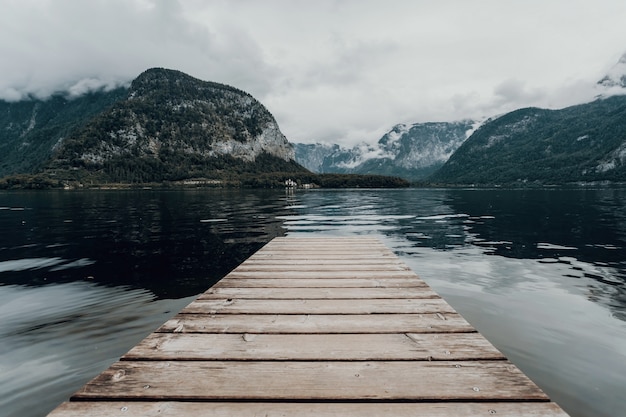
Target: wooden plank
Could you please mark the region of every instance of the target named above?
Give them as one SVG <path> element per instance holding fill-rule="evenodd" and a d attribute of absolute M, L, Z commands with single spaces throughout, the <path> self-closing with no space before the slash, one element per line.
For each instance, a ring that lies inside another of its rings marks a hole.
<path fill-rule="evenodd" d="M 305 237 L 299 237 L 295 238 L 289 237 L 277 237 L 264 246 L 264 249 L 286 246 L 287 247 L 310 247 L 321 246 L 325 247 L 332 246 L 348 247 L 359 246 L 364 246 L 368 248 L 377 248 L 388 249 L 381 241 L 376 238 L 369 239 L 365 237 L 344 238 L 338 237 L 333 237 L 317 239 L 308 239 Z"/>
<path fill-rule="evenodd" d="M 297 239 L 287 239 L 282 242 L 278 240 L 271 242 L 264 247 L 263 250 L 278 250 L 278 249 L 287 251 L 292 250 L 308 250 L 312 251 L 323 250 L 327 250 L 330 248 L 349 251 L 360 250 L 372 252 L 375 251 L 390 251 L 387 247 L 378 242 L 373 241 L 369 242 L 356 239 L 354 240 L 332 240 L 308 241 Z"/>
<path fill-rule="evenodd" d="M 364 252 L 355 252 L 348 255 L 336 252 L 336 251 L 323 253 L 315 252 L 305 252 L 303 251 L 291 252 L 267 250 L 262 250 L 247 258 L 252 261 L 264 260 L 271 261 L 290 261 L 296 259 L 303 259 L 312 261 L 316 260 L 325 261 L 343 261 L 348 262 L 362 260 L 369 260 L 373 262 L 395 261 L 399 258 L 391 252 L 376 252 L 372 253 Z"/>
<path fill-rule="evenodd" d="M 282 256 L 280 258 L 272 257 L 250 257 L 245 261 L 246 265 L 252 264 L 257 265 L 268 265 L 281 266 L 290 265 L 290 262 L 297 262 L 298 266 L 303 266 L 314 267 L 320 265 L 328 266 L 332 265 L 337 266 L 375 265 L 380 266 L 384 265 L 407 266 L 398 258 L 374 258 L 367 256 L 360 259 L 348 258 L 342 257 L 335 259 L 326 259 L 315 256 L 308 257 Z"/>
<path fill-rule="evenodd" d="M 293 247 L 288 246 L 280 247 L 274 247 L 263 250 L 269 253 L 287 253 L 300 256 L 312 255 L 317 256 L 331 255 L 336 254 L 361 256 L 365 255 L 374 256 L 388 256 L 393 257 L 394 254 L 390 250 L 382 248 L 372 248 L 365 246 L 349 245 L 339 246 L 327 245 L 316 247 L 305 247 L 307 246 Z"/>
<path fill-rule="evenodd" d="M 457 314 L 393 314 L 339 315 L 275 315 L 263 314 L 259 315 L 247 314 L 240 315 L 234 314 L 208 315 L 200 314 L 179 314 L 160 327 L 156 332 L 197 333 L 266 333 L 270 334 L 281 333 L 307 334 L 314 333 L 400 333 L 404 332 L 413 333 L 444 333 L 475 332 L 474 328 L 462 317 Z"/>
<path fill-rule="evenodd" d="M 117 399 L 194 400 L 323 400 L 403 400 L 407 401 L 430 400 L 501 400 L 548 401 L 547 396 L 517 368 L 507 361 L 463 361 L 455 362 L 423 361 L 356 361 L 324 362 L 292 361 L 287 362 L 263 361 L 192 361 L 121 361 L 113 365 L 71 397 L 77 399 L 98 399 L 113 398 Z"/>
<path fill-rule="evenodd" d="M 352 272 L 366 271 L 369 272 L 381 272 L 383 273 L 399 271 L 411 271 L 406 265 L 394 264 L 360 264 L 350 265 L 349 268 L 344 265 L 322 264 L 303 264 L 296 262 L 288 265 L 268 264 L 270 265 L 251 262 L 245 262 L 232 271 L 235 272 L 290 272 L 300 273 L 301 271 L 312 272 L 333 272 L 338 271 L 342 272 L 348 269 Z"/>
<path fill-rule="evenodd" d="M 415 274 L 409 271 L 370 271 L 368 270 L 354 271 L 347 269 L 346 270 L 328 271 L 250 271 L 236 270 L 227 275 L 228 279 L 253 279 L 257 278 L 268 279 L 311 279 L 315 278 L 326 279 L 340 279 L 344 278 L 359 279 L 399 278 L 413 279 L 417 277 Z"/>
<path fill-rule="evenodd" d="M 441 298 L 434 291 L 427 287 L 407 288 L 231 288 L 226 288 L 214 287 L 197 297 L 200 300 L 219 299 L 262 299 L 266 300 L 273 299 L 325 299 L 329 300 L 336 299 L 350 299 L 373 300 L 378 299 Z"/>
<path fill-rule="evenodd" d="M 124 356 L 124 360 L 324 360 L 490 360 L 501 360 L 506 358 L 481 335 L 477 333 L 437 334 L 314 334 L 303 335 L 283 334 L 189 334 L 153 333 Z"/>
<path fill-rule="evenodd" d="M 290 416 L 309 417 L 379 417 L 383 416 L 406 417 L 426 416 L 431 417 L 485 417 L 489 416 L 508 417 L 568 417 L 555 403 L 537 402 L 527 402 L 521 403 L 499 402 L 479 403 L 471 402 L 435 403 L 393 403 L 389 402 L 345 403 L 319 403 L 303 402 L 299 403 L 227 402 L 136 402 L 109 401 L 105 402 L 66 402 L 48 417 L 142 417 L 151 416 L 174 417 L 230 417 L 253 416 L 278 417 Z"/>
<path fill-rule="evenodd" d="M 302 234 L 295 237 L 287 236 L 277 237 L 268 243 L 277 244 L 287 241 L 290 242 L 294 240 L 301 242 L 311 241 L 316 242 L 327 242 L 354 241 L 371 243 L 377 245 L 382 245 L 382 242 L 377 237 L 373 236 L 361 235 L 339 236 L 318 235 L 308 234 Z"/>
<path fill-rule="evenodd" d="M 304 314 L 312 315 L 321 314 L 392 314 L 455 313 L 454 309 L 441 298 L 426 299 L 375 299 L 369 300 L 347 299 L 315 299 L 311 300 L 303 299 L 278 299 L 269 301 L 262 299 L 199 299 L 191 303 L 180 312 L 184 314 Z"/>
<path fill-rule="evenodd" d="M 76 401 L 64 404 L 50 416 L 187 416 L 294 415 L 315 417 L 346 416 L 427 416 L 440 417 L 498 415 L 512 417 L 567 417 L 548 397 L 375 237 L 307 237 L 274 239 L 146 339 L 72 397 Z"/>
<path fill-rule="evenodd" d="M 211 288 L 423 288 L 428 286 L 425 282 L 416 277 L 412 279 L 404 278 L 385 278 L 369 279 L 359 278 L 353 279 L 349 278 L 331 279 L 326 278 L 298 279 L 284 279 L 256 278 L 248 279 L 244 278 L 236 279 L 223 279 L 216 284 Z"/>

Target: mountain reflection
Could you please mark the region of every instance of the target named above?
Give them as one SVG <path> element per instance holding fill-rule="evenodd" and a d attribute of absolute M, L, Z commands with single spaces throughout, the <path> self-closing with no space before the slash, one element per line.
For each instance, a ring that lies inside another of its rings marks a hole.
<path fill-rule="evenodd" d="M 583 190 L 457 190 L 447 193 L 445 201 L 455 212 L 487 215 L 488 220 L 467 222 L 468 233 L 474 236 L 473 243 L 488 248 L 488 253 L 517 259 L 539 259 L 543 262 L 563 265 L 568 270 L 562 275 L 575 279 L 587 278 L 587 298 L 611 308 L 615 317 L 626 320 L 626 259 L 623 254 L 626 247 L 626 190 L 620 189 Z"/>
<path fill-rule="evenodd" d="M 19 201 L 25 210 L 10 212 L 6 221 L 21 224 L 10 236 L 3 234 L 1 243 L 0 282 L 7 284 L 38 285 L 54 282 L 66 282 L 88 280 L 107 285 L 124 285 L 148 289 L 159 297 L 176 298 L 192 295 L 204 291 L 274 237 L 285 233 L 275 215 L 283 213 L 285 205 L 284 194 L 274 192 L 214 191 L 209 192 L 195 191 L 109 191 L 29 193 L 6 195 Z M 9 262 L 23 262 L 21 266 Z"/>

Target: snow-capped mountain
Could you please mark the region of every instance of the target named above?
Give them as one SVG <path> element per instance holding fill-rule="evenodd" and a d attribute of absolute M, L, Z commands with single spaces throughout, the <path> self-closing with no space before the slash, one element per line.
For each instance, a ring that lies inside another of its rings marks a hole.
<path fill-rule="evenodd" d="M 361 143 L 349 149 L 335 144 L 295 144 L 297 162 L 315 172 L 326 173 L 348 173 L 389 175 L 398 176 L 411 180 L 423 179 L 444 164 L 453 153 L 477 127 L 477 123 L 470 120 L 454 122 L 437 122 L 396 125 L 374 145 Z"/>
<path fill-rule="evenodd" d="M 617 87 L 622 88 L 626 88 L 626 53 L 624 53 L 619 60 L 609 71 L 606 76 L 601 79 L 598 83 L 601 87 L 613 88 Z"/>

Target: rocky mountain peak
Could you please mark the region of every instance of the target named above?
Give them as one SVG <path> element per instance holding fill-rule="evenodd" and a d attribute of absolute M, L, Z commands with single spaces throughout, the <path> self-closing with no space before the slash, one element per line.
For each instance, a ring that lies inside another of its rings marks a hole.
<path fill-rule="evenodd" d="M 394 125 L 375 145 L 360 143 L 349 149 L 337 145 L 331 146 L 296 144 L 296 161 L 316 172 L 350 173 L 392 175 L 411 180 L 423 179 L 445 163 L 450 156 L 467 139 L 467 132 L 471 130 L 476 122 L 466 120 L 454 122 L 437 122 Z"/>
<path fill-rule="evenodd" d="M 86 178 L 95 182 L 107 181 L 120 182 L 156 182 L 198 177 L 224 177 L 229 172 L 247 172 L 300 171 L 304 169 L 295 163 L 295 151 L 280 130 L 273 116 L 262 104 L 248 93 L 227 85 L 200 80 L 179 71 L 153 67 L 139 75 L 128 88 L 122 88 L 112 92 L 99 92 L 72 100 L 61 100 L 32 103 L 0 103 L 0 128 L 5 126 L 13 133 L 0 140 L 0 149 L 16 150 L 3 164 L 4 174 L 46 172 L 56 178 Z"/>
<path fill-rule="evenodd" d="M 100 140 L 78 155 L 79 159 L 88 162 L 98 162 L 130 152 L 147 157 L 160 158 L 162 152 L 197 156 L 203 158 L 227 155 L 250 162 L 254 161 L 259 154 L 266 153 L 287 161 L 293 160 L 295 156 L 292 147 L 280 131 L 274 118 L 264 106 L 250 95 L 242 91 L 226 85 L 200 80 L 178 71 L 159 68 L 154 68 L 144 72 L 132 82 L 127 100 L 114 107 L 109 113 L 102 115 L 95 130 L 100 132 Z"/>

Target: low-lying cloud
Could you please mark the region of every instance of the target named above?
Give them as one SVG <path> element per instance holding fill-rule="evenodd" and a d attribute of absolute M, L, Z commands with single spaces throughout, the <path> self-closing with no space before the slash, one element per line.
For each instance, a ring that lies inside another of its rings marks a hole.
<path fill-rule="evenodd" d="M 573 6 L 566 0 L 546 2 L 538 0 L 505 4 L 499 0 L 430 2 L 410 0 L 357 0 L 302 2 L 282 0 L 211 2 L 189 0 L 0 0 L 0 99 L 14 101 L 33 97 L 44 98 L 60 90 L 72 97 L 91 91 L 125 85 L 149 67 L 162 67 L 180 70 L 200 79 L 229 84 L 249 92 L 269 108 L 290 141 L 332 141 L 350 146 L 359 141 L 374 142 L 395 124 L 488 117 L 525 106 L 562 107 L 623 90 L 614 87 L 598 90 L 597 81 L 610 71 L 626 48 L 626 30 L 622 20 L 626 13 L 626 3 L 621 0 L 605 0 Z"/>

